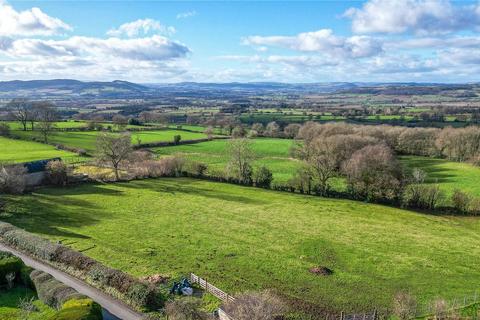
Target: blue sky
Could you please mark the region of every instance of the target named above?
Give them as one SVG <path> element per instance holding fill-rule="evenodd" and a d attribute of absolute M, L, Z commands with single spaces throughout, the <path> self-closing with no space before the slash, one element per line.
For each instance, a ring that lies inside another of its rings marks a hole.
<path fill-rule="evenodd" d="M 208 82 L 255 81 L 310 82 L 339 81 L 407 81 L 468 82 L 477 81 L 480 68 L 480 2 L 452 2 L 445 0 L 390 0 L 348 1 L 177 1 L 173 2 L 151 1 L 0 1 L 0 80 L 70 78 L 85 80 L 126 80 L 138 82 L 168 82 L 191 81 Z"/>

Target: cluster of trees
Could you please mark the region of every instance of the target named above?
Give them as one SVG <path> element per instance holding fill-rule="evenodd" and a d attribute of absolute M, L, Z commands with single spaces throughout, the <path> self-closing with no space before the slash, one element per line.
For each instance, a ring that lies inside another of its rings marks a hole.
<path fill-rule="evenodd" d="M 27 129 L 39 131 L 45 143 L 48 143 L 48 138 L 55 127 L 55 123 L 58 119 L 58 116 L 55 105 L 50 102 L 46 101 L 33 102 L 26 99 L 14 99 L 7 104 L 7 108 L 9 111 L 10 117 L 14 119 L 20 123 L 23 131 L 27 131 Z M 5 136 L 10 134 L 10 128 L 5 123 L 0 129 L 0 133 Z"/>
<path fill-rule="evenodd" d="M 448 127 L 443 129 L 431 128 L 412 128 L 386 125 L 370 126 L 355 125 L 343 123 L 334 123 L 320 124 L 312 122 L 307 122 L 300 129 L 296 137 L 308 142 L 316 137 L 327 138 L 333 136 L 347 136 L 365 139 L 375 139 L 378 143 L 383 143 L 397 153 L 423 156 L 440 157 L 455 161 L 471 161 L 475 163 L 480 159 L 480 128 L 474 126 L 463 128 L 454 128 Z"/>

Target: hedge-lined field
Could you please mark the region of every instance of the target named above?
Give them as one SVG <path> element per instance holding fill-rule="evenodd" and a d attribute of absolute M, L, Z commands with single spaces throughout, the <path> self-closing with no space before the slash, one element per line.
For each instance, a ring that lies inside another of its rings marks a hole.
<path fill-rule="evenodd" d="M 0 137 L 0 162 L 25 162 L 59 157 L 66 159 L 77 157 L 79 156 L 70 152 L 55 149 L 55 147 L 36 142 L 13 139 L 9 139 L 4 137 Z"/>
<path fill-rule="evenodd" d="M 84 253 L 112 267 L 140 276 L 158 273 L 174 277 L 194 272 L 233 294 L 249 289 L 275 288 L 293 299 L 298 298 L 320 307 L 331 306 L 337 310 L 356 311 L 389 306 L 393 294 L 400 290 L 409 290 L 422 301 L 441 296 L 446 298 L 459 297 L 478 289 L 480 249 L 480 218 L 424 215 L 400 209 L 345 200 L 319 198 L 184 178 L 135 181 L 129 183 L 85 185 L 63 189 L 45 188 L 23 197 L 9 197 L 3 219 L 29 231 L 66 243 L 79 250 L 88 249 Z M 326 277 L 310 274 L 309 269 L 318 265 L 330 267 L 335 273 Z"/>
<path fill-rule="evenodd" d="M 286 139 L 260 138 L 252 140 L 252 148 L 257 158 L 254 162 L 254 166 L 266 166 L 272 171 L 274 179 L 274 183 L 286 183 L 292 176 L 300 164 L 299 161 L 291 157 L 290 151 L 293 141 Z M 209 166 L 208 173 L 217 175 L 224 171 L 229 160 L 228 149 L 228 140 L 212 140 L 214 141 L 205 142 L 189 145 L 183 145 L 168 147 L 161 147 L 152 149 L 159 155 L 180 155 L 186 159 L 205 163 Z"/>
<path fill-rule="evenodd" d="M 417 156 L 402 156 L 398 158 L 406 169 L 420 168 L 427 173 L 427 184 L 437 183 L 447 196 L 450 196 L 454 189 L 458 189 L 480 197 L 480 168 L 468 163 L 455 162 L 441 159 Z M 252 139 L 252 148 L 257 158 L 253 165 L 259 166 L 264 165 L 272 171 L 275 183 L 284 184 L 292 177 L 301 164 L 299 160 L 292 158 L 290 151 L 293 141 L 286 139 L 264 138 Z M 209 168 L 208 173 L 215 175 L 223 173 L 230 158 L 227 151 L 228 140 L 215 140 L 196 144 L 154 148 L 155 152 L 160 155 L 179 155 L 188 160 L 206 163 Z M 346 186 L 343 178 L 336 178 L 331 181 L 332 188 L 338 191 L 346 191 Z"/>
<path fill-rule="evenodd" d="M 94 151 L 96 146 L 96 139 L 99 132 L 97 131 L 71 131 L 69 132 L 53 132 L 49 138 L 50 143 L 65 145 L 72 148 L 83 149 L 90 152 Z M 173 137 L 176 135 L 180 135 L 183 140 L 189 140 L 206 138 L 207 136 L 202 133 L 182 131 L 183 130 L 173 130 L 170 129 L 166 130 L 161 130 L 132 132 L 131 134 L 132 140 L 132 144 L 137 144 L 139 138 L 141 143 L 148 143 L 168 141 L 173 141 Z M 42 139 L 39 133 L 34 131 L 15 131 L 14 134 L 26 139 L 36 138 L 41 140 Z"/>
<path fill-rule="evenodd" d="M 459 189 L 472 195 L 480 196 L 480 168 L 468 163 L 462 162 L 455 162 L 442 159 L 414 156 L 404 156 L 400 158 L 403 164 L 411 168 L 415 167 L 424 170 L 427 174 L 427 183 L 437 183 L 441 188 L 449 196 L 455 189 Z"/>

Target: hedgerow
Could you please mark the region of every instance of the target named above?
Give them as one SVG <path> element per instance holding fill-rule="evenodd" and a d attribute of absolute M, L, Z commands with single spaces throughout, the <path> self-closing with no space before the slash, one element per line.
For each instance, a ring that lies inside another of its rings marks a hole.
<path fill-rule="evenodd" d="M 0 240 L 20 250 L 44 261 L 52 263 L 57 267 L 72 274 L 113 295 L 118 297 L 133 306 L 142 309 L 151 310 L 163 305 L 165 298 L 163 294 L 157 290 L 154 286 L 148 285 L 121 271 L 107 267 L 97 261 L 67 247 L 60 244 L 54 244 L 38 236 L 29 233 L 4 222 L 0 222 Z M 58 294 L 61 297 L 70 295 L 69 291 L 49 282 L 51 279 L 44 275 L 40 275 L 34 272 L 32 279 L 36 287 L 43 282 L 48 282 L 47 285 L 41 287 L 41 289 L 37 289 L 43 298 L 50 303 L 58 305 L 59 301 L 62 303 L 67 300 L 55 298 Z"/>
<path fill-rule="evenodd" d="M 33 270 L 30 276 L 35 286 L 39 299 L 46 304 L 56 309 L 60 309 L 65 302 L 72 299 L 82 299 L 86 297 L 77 292 L 72 288 L 65 285 L 54 278 L 50 275 L 46 273 L 37 270 Z"/>

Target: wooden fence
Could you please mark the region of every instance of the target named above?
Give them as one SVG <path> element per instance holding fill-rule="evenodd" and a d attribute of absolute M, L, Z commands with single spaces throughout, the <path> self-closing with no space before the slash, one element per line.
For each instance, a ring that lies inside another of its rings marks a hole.
<path fill-rule="evenodd" d="M 216 287 L 210 283 L 205 279 L 203 279 L 192 273 L 190 275 L 190 279 L 193 284 L 197 284 L 207 292 L 211 294 L 225 302 L 231 302 L 235 301 L 235 298 L 222 290 Z"/>

